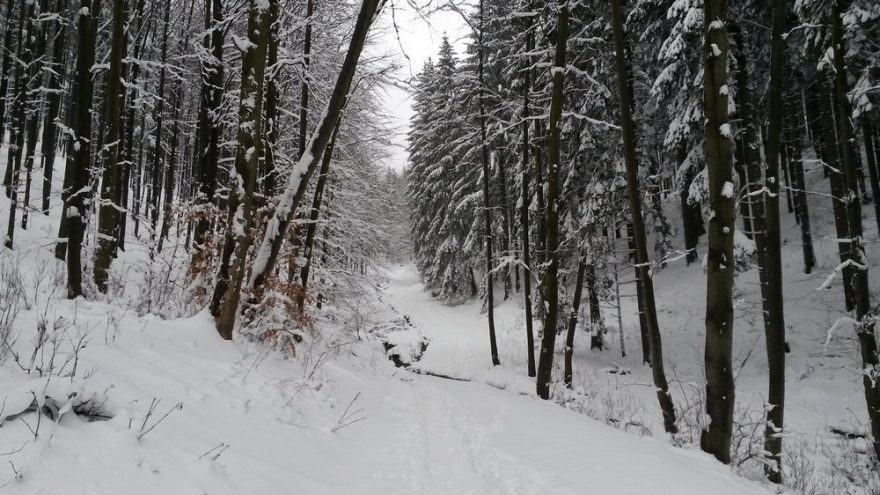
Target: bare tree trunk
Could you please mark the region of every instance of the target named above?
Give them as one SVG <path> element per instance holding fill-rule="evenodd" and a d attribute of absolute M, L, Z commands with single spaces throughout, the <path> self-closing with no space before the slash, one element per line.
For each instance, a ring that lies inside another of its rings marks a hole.
<path fill-rule="evenodd" d="M 18 42 L 16 61 L 19 66 L 15 74 L 14 89 L 14 97 L 11 112 L 10 140 L 7 155 L 7 163 L 4 181 L 6 194 L 10 199 L 10 207 L 8 219 L 7 233 L 3 244 L 8 248 L 12 250 L 18 203 L 18 194 L 22 157 L 24 152 L 26 125 L 26 105 L 30 55 L 30 43 L 24 40 L 30 36 L 30 28 L 33 15 L 34 3 L 21 6 L 18 27 Z"/>
<path fill-rule="evenodd" d="M 301 159 L 307 148 L 309 93 L 308 79 L 305 76 L 300 86 L 300 100 L 298 144 L 298 159 Z M 311 58 L 312 18 L 314 11 L 314 0 L 306 0 L 306 16 L 307 20 L 305 30 L 303 44 L 303 75 L 307 76 Z M 294 255 L 290 257 L 288 269 L 289 280 L 293 282 L 295 276 L 297 257 L 296 255 L 299 248 L 299 234 L 296 226 L 290 233 L 291 244 L 294 250 Z"/>
<path fill-rule="evenodd" d="M 264 283 L 273 270 L 284 239 L 284 235 L 305 193 L 309 179 L 317 169 L 320 159 L 328 144 L 334 128 L 343 108 L 371 23 L 378 14 L 386 0 L 363 0 L 344 61 L 329 101 L 321 120 L 308 143 L 306 152 L 292 170 L 285 190 L 269 222 L 254 264 L 249 285 L 258 296 Z"/>
<path fill-rule="evenodd" d="M 222 102 L 225 80 L 223 56 L 224 33 L 221 26 L 223 22 L 223 0 L 205 0 L 206 8 L 210 13 L 211 19 L 205 21 L 210 27 L 210 39 L 211 59 L 203 70 L 203 101 L 204 111 L 200 117 L 200 142 L 198 151 L 200 180 L 199 202 L 203 210 L 193 234 L 193 242 L 198 250 L 203 250 L 207 235 L 211 230 L 212 221 L 209 214 L 214 205 L 218 179 L 219 147 L 219 139 L 223 129 L 217 118 Z"/>
<path fill-rule="evenodd" d="M 880 178 L 878 178 L 878 172 L 876 160 L 875 149 L 877 145 L 874 141 L 874 135 L 873 126 L 870 118 L 870 114 L 864 114 L 861 119 L 866 160 L 872 192 L 875 215 L 875 220 L 878 227 L 878 232 L 880 232 Z"/>
<path fill-rule="evenodd" d="M 542 342 L 537 373 L 537 395 L 543 399 L 549 399 L 558 314 L 559 228 L 559 175 L 561 148 L 562 110 L 564 102 L 564 81 L 567 51 L 569 10 L 567 0 L 557 0 L 556 53 L 551 71 L 552 83 L 552 94 L 549 119 L 549 128 L 546 211 L 546 251 L 547 267 L 542 280 L 543 301 L 546 307 L 544 318 Z"/>
<path fill-rule="evenodd" d="M 313 256 L 313 251 L 317 228 L 317 223 L 320 216 L 320 212 L 323 200 L 325 188 L 329 177 L 329 168 L 335 146 L 336 139 L 341 122 L 337 122 L 327 148 L 324 153 L 318 177 L 313 200 L 306 231 L 306 238 L 304 246 L 304 252 L 305 260 L 301 270 L 301 279 L 302 289 L 297 297 L 298 310 L 303 311 L 305 302 L 305 296 L 307 289 Z"/>
<path fill-rule="evenodd" d="M 868 413 L 871 425 L 873 447 L 876 455 L 880 457 L 880 358 L 877 347 L 875 333 L 875 321 L 871 305 L 868 278 L 869 263 L 865 254 L 862 232 L 861 204 L 859 198 L 857 165 L 852 154 L 852 143 L 854 139 L 848 93 L 850 88 L 847 80 L 848 74 L 845 58 L 846 48 L 841 15 L 846 9 L 843 0 L 832 1 L 831 15 L 834 74 L 834 94 L 837 104 L 837 114 L 840 146 L 846 191 L 844 198 L 848 220 L 850 248 L 847 263 L 855 268 L 852 280 L 856 306 L 856 332 L 859 339 L 863 363 L 862 374 Z"/>
<path fill-rule="evenodd" d="M 101 190 L 101 202 L 98 217 L 98 248 L 95 254 L 93 272 L 96 285 L 100 292 L 107 293 L 108 271 L 117 249 L 119 231 L 118 227 L 119 217 L 117 201 L 118 190 L 121 186 L 119 178 L 119 149 L 121 117 L 120 104 L 122 88 L 122 60 L 125 56 L 124 51 L 124 32 L 127 21 L 127 8 L 125 0 L 113 0 L 113 19 L 108 77 L 104 107 L 106 147 L 103 151 L 103 170 Z"/>
<path fill-rule="evenodd" d="M 6 21 L 3 45 L 6 49 L 3 52 L 2 64 L 0 64 L 0 98 L 0 145 L 5 138 L 5 125 L 6 117 L 7 97 L 10 73 L 11 57 L 13 42 L 13 34 L 15 29 L 15 25 L 13 21 L 14 11 L 16 3 L 15 0 L 8 0 L 6 6 L 6 13 L 5 17 Z M 4 185 L 8 184 L 7 183 L 4 176 Z M 19 4 L 24 5 L 21 1 Z"/>
<path fill-rule="evenodd" d="M 650 272 L 650 261 L 647 254 L 646 235 L 643 217 L 638 175 L 638 166 L 636 154 L 637 143 L 632 115 L 628 68 L 625 51 L 623 19 L 620 6 L 620 0 L 611 0 L 611 22 L 614 35 L 621 126 L 631 222 L 629 227 L 635 250 L 635 263 L 634 270 L 641 290 L 639 294 L 644 309 L 645 323 L 644 333 L 648 335 L 650 348 L 650 359 L 654 384 L 664 420 L 664 427 L 667 433 L 674 434 L 678 431 L 676 424 L 675 412 L 665 373 L 661 340 L 655 304 L 653 283 Z"/>
<path fill-rule="evenodd" d="M 480 0 L 479 9 L 480 24 L 478 35 L 478 92 L 481 161 L 483 180 L 484 220 L 485 235 L 486 297 L 486 303 L 488 319 L 490 350 L 492 363 L 496 366 L 500 364 L 497 347 L 494 320 L 494 284 L 493 269 L 494 261 L 492 249 L 493 241 L 491 215 L 489 164 L 489 153 L 487 143 L 486 120 L 484 104 L 484 60 L 485 56 L 483 44 L 484 8 L 484 1 Z"/>
<path fill-rule="evenodd" d="M 583 282 L 586 266 L 586 258 L 584 254 L 578 257 L 577 273 L 573 297 L 569 313 L 569 317 L 566 338 L 566 342 L 564 358 L 564 371 L 563 376 L 564 383 L 568 388 L 572 388 L 573 370 L 573 350 L 576 330 L 582 294 Z"/>
<path fill-rule="evenodd" d="M 766 238 L 764 256 L 763 302 L 769 381 L 767 401 L 767 419 L 765 429 L 765 447 L 770 463 L 765 465 L 765 472 L 770 482 L 782 484 L 782 443 L 785 389 L 785 336 L 779 205 L 779 161 L 784 109 L 783 90 L 785 66 L 785 45 L 784 39 L 788 10 L 786 0 L 773 0 L 768 113 L 767 139 L 765 143 L 766 156 L 765 185 L 763 197 L 766 219 L 765 226 Z"/>
<path fill-rule="evenodd" d="M 251 239 L 253 224 L 253 198 L 255 190 L 259 160 L 262 154 L 263 140 L 262 136 L 263 122 L 262 116 L 264 79 L 269 38 L 269 28 L 273 21 L 271 8 L 258 0 L 250 0 L 248 11 L 248 44 L 243 54 L 240 96 L 238 141 L 235 160 L 235 176 L 231 184 L 228 202 L 228 217 L 220 270 L 211 306 L 212 313 L 216 318 L 217 329 L 221 337 L 227 340 L 231 339 L 236 317 Z"/>
<path fill-rule="evenodd" d="M 522 259 L 524 267 L 523 276 L 524 303 L 527 349 L 527 361 L 528 377 L 536 376 L 532 306 L 532 297 L 531 284 L 532 276 L 530 254 L 529 203 L 530 205 L 529 182 L 530 159 L 529 154 L 531 143 L 529 138 L 530 120 L 531 56 L 527 56 L 524 63 L 523 76 L 522 139 L 522 152 L 521 170 L 522 192 L 520 211 L 520 222 L 522 250 Z M 530 16 L 526 28 L 526 53 L 531 53 L 534 47 L 533 26 Z M 533 1 L 529 0 L 529 12 L 534 8 Z"/>
<path fill-rule="evenodd" d="M 728 83 L 727 67 L 728 45 L 726 25 L 728 9 L 726 0 L 705 0 L 704 82 L 705 146 L 709 185 L 709 202 L 714 214 L 709 223 L 705 362 L 706 372 L 706 404 L 710 422 L 701 434 L 701 448 L 724 463 L 729 463 L 735 394 L 732 367 L 732 337 L 734 314 L 732 299 L 734 269 L 733 264 L 733 237 L 735 226 L 735 202 L 730 125 L 728 115 L 728 93 L 722 90 Z"/>
<path fill-rule="evenodd" d="M 162 138 L 164 122 L 165 91 L 167 67 L 169 17 L 171 6 L 171 0 L 166 0 L 164 13 L 160 53 L 160 67 L 155 114 L 156 126 L 154 136 L 151 175 L 150 200 L 149 204 L 151 227 L 151 237 L 155 240 L 157 232 L 160 205 L 161 207 L 162 171 L 164 164 L 164 152 L 162 142 Z"/>
<path fill-rule="evenodd" d="M 92 96 L 92 85 L 91 68 L 94 62 L 95 53 L 92 12 L 99 12 L 100 2 L 96 2 L 96 6 L 90 6 L 89 0 L 81 0 L 78 12 L 78 31 L 76 77 L 73 95 L 73 106 L 72 113 L 73 133 L 70 137 L 65 182 L 69 173 L 71 186 L 65 207 L 68 221 L 67 259 L 68 273 L 68 294 L 71 299 L 83 295 L 82 282 L 81 248 L 85 230 L 86 200 L 88 193 Z"/>
<path fill-rule="evenodd" d="M 55 165 L 57 126 L 56 122 L 59 118 L 61 106 L 61 83 L 65 78 L 67 65 L 65 60 L 67 23 L 61 21 L 67 9 L 67 0 L 56 0 L 56 13 L 58 17 L 53 23 L 52 59 L 51 68 L 47 77 L 47 86 L 49 90 L 47 97 L 47 113 L 43 128 L 42 145 L 42 165 L 44 173 L 42 188 L 42 199 L 41 210 L 44 215 L 49 215 L 50 197 Z"/>
<path fill-rule="evenodd" d="M 795 188 L 796 202 L 802 238 L 802 247 L 804 262 L 804 272 L 809 274 L 816 264 L 816 260 L 812 240 L 811 223 L 810 219 L 801 149 L 803 124 L 801 120 L 802 114 L 797 107 L 797 104 L 789 104 L 789 108 L 786 114 L 788 124 L 785 129 L 785 135 L 786 147 L 790 150 L 788 154 L 793 186 Z M 795 101 L 800 102 L 799 94 Z"/>

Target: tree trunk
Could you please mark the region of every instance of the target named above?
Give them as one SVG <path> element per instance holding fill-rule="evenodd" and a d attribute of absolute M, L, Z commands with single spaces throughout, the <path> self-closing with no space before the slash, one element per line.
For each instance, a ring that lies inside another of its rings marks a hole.
<path fill-rule="evenodd" d="M 210 213 L 214 206 L 218 177 L 219 149 L 219 139 L 223 129 L 218 117 L 222 102 L 225 80 L 223 57 L 224 33 L 221 27 L 223 20 L 223 7 L 222 0 L 206 0 L 206 9 L 210 11 L 211 19 L 206 21 L 210 26 L 210 37 L 211 59 L 203 70 L 203 100 L 204 112 L 200 114 L 200 143 L 198 151 L 200 180 L 199 202 L 202 208 L 193 236 L 193 242 L 198 250 L 203 250 L 206 239 L 211 230 L 212 220 Z"/>
<path fill-rule="evenodd" d="M 30 43 L 25 41 L 25 37 L 30 37 L 30 27 L 32 22 L 34 3 L 21 7 L 18 28 L 18 43 L 16 60 L 19 66 L 15 74 L 14 89 L 14 97 L 11 112 L 10 140 L 7 155 L 7 164 L 4 179 L 6 194 L 10 199 L 7 233 L 4 244 L 7 248 L 12 249 L 13 245 L 16 215 L 18 208 L 18 194 L 22 156 L 24 152 L 26 125 L 26 105 L 30 55 Z"/>
<path fill-rule="evenodd" d="M 878 227 L 878 232 L 880 232 L 880 179 L 878 179 L 878 172 L 876 160 L 875 149 L 877 143 L 874 142 L 874 135 L 873 126 L 870 118 L 870 114 L 864 114 L 861 119 L 866 160 L 872 192 L 876 223 Z"/>
<path fill-rule="evenodd" d="M 211 308 L 216 320 L 217 330 L 222 338 L 230 341 L 235 322 L 248 253 L 251 244 L 253 223 L 253 198 L 256 187 L 259 160 L 262 154 L 263 139 L 262 134 L 263 122 L 262 115 L 264 79 L 269 38 L 269 28 L 273 21 L 272 17 L 273 9 L 258 0 L 250 0 L 248 11 L 248 44 L 242 55 L 242 70 L 239 109 L 238 141 L 235 160 L 235 175 L 231 183 L 228 202 L 228 217 L 221 264 Z"/>
<path fill-rule="evenodd" d="M 548 165 L 546 180 L 547 191 L 545 220 L 546 226 L 546 251 L 547 267 L 542 280 L 542 291 L 545 308 L 542 342 L 537 373 L 537 395 L 543 399 L 549 399 L 558 314 L 559 231 L 559 175 L 561 148 L 562 110 L 564 102 L 564 75 L 565 77 L 569 10 L 567 0 L 557 0 L 556 53 L 551 71 L 552 83 L 552 93 L 549 120 Z"/>
<path fill-rule="evenodd" d="M 346 99 L 370 25 L 384 4 L 384 0 L 363 0 L 344 61 L 329 101 L 319 124 L 309 140 L 306 151 L 291 171 L 286 187 L 270 220 L 256 257 L 249 284 L 258 296 L 264 284 L 274 268 L 286 232 L 295 212 L 305 193 L 309 179 L 314 173 L 327 146 Z"/>
<path fill-rule="evenodd" d="M 632 115 L 628 65 L 626 61 L 623 19 L 619 0 L 611 0 L 611 21 L 614 38 L 621 128 L 631 222 L 630 230 L 635 250 L 635 263 L 634 270 L 641 290 L 639 294 L 643 302 L 646 327 L 643 332 L 649 336 L 650 356 L 654 384 L 663 416 L 664 426 L 667 433 L 675 434 L 677 430 L 674 407 L 665 375 L 661 340 L 654 296 L 654 289 L 650 271 L 650 261 L 648 257 L 638 175 L 638 166 L 636 154 L 637 143 Z"/>
<path fill-rule="evenodd" d="M 298 136 L 298 154 L 297 158 L 301 159 L 307 148 L 309 93 L 308 78 L 304 77 L 300 87 L 299 131 Z M 306 23 L 303 44 L 303 75 L 307 75 L 311 59 L 312 19 L 314 11 L 314 0 L 307 0 Z M 293 282 L 295 276 L 299 238 L 296 225 L 290 234 L 291 244 L 294 250 L 294 254 L 290 258 L 288 269 L 290 281 Z"/>
<path fill-rule="evenodd" d="M 767 421 L 765 427 L 765 442 L 764 447 L 770 463 L 765 464 L 765 472 L 770 482 L 782 484 L 782 443 L 785 389 L 785 336 L 779 205 L 779 162 L 784 108 L 783 91 L 785 64 L 785 34 L 788 11 L 786 0 L 773 0 L 772 24 L 767 138 L 765 142 L 766 167 L 765 174 L 765 187 L 763 197 L 766 217 L 765 228 L 766 236 L 764 259 L 763 303 L 769 380 L 767 403 Z"/>
<path fill-rule="evenodd" d="M 852 143 L 854 139 L 848 93 L 850 88 L 847 79 L 848 75 L 845 58 L 846 48 L 841 15 L 845 10 L 842 0 L 832 2 L 831 14 L 834 73 L 834 94 L 837 104 L 837 112 L 839 139 L 846 192 L 844 199 L 846 207 L 851 247 L 846 263 L 855 268 L 852 280 L 856 306 L 856 331 L 860 343 L 863 366 L 861 371 L 871 428 L 873 447 L 876 455 L 880 457 L 880 357 L 878 353 L 875 334 L 875 322 L 871 305 L 868 278 L 868 261 L 865 254 L 862 233 L 861 204 L 859 200 L 857 167 L 852 154 Z"/>
<path fill-rule="evenodd" d="M 530 121 L 531 62 L 531 56 L 526 56 L 522 75 L 523 79 L 522 138 L 521 182 L 522 192 L 520 210 L 520 224 L 522 249 L 523 273 L 523 289 L 527 351 L 527 371 L 529 377 L 535 377 L 536 373 L 535 362 L 531 287 L 532 276 L 530 254 L 530 243 L 529 206 L 531 197 L 529 193 L 529 179 L 530 161 L 529 152 L 531 145 L 529 137 Z M 534 47 L 533 24 L 531 17 L 527 17 L 526 34 L 526 53 L 531 53 Z M 529 1 L 529 11 L 533 10 L 534 6 L 533 1 Z"/>
<path fill-rule="evenodd" d="M 795 104 L 790 104 L 786 117 L 788 121 L 785 131 L 786 146 L 790 149 L 788 154 L 793 186 L 795 190 L 802 240 L 802 247 L 804 262 L 804 272 L 807 274 L 811 273 L 816 261 L 812 240 L 811 225 L 802 157 L 802 140 L 803 124 L 801 120 L 802 114 Z M 799 94 L 795 101 L 800 102 Z"/>
<path fill-rule="evenodd" d="M 699 237 L 705 233 L 700 205 L 691 205 L 688 199 L 690 186 L 694 178 L 694 174 L 692 168 L 688 168 L 685 172 L 684 176 L 679 178 L 681 183 L 679 193 L 685 248 L 687 252 L 686 257 L 686 263 L 689 265 L 698 259 L 697 248 L 699 241 Z M 683 141 L 678 148 L 679 152 L 678 163 L 681 164 L 686 160 L 688 153 L 686 141 Z"/>
<path fill-rule="evenodd" d="M 483 180 L 483 186 L 485 242 L 486 292 L 486 304 L 488 316 L 488 324 L 491 360 L 496 367 L 499 363 L 494 321 L 494 283 L 493 270 L 494 262 L 492 248 L 493 238 L 491 218 L 490 183 L 489 154 L 487 140 L 486 120 L 484 102 L 484 60 L 485 56 L 483 42 L 484 10 L 484 0 L 480 0 L 479 9 L 480 22 L 478 36 L 478 94 L 480 137 L 480 151 Z"/>
<path fill-rule="evenodd" d="M 101 202 L 98 217 L 98 247 L 95 255 L 93 272 L 96 285 L 101 293 L 107 293 L 108 271 L 112 260 L 116 255 L 119 231 L 118 226 L 119 219 L 117 199 L 118 190 L 121 186 L 119 178 L 119 148 L 121 116 L 120 103 L 122 88 L 122 68 L 124 31 L 127 21 L 126 0 L 113 0 L 113 20 L 110 44 L 109 68 L 104 106 L 105 128 L 105 148 L 103 152 L 103 172 L 100 198 Z"/>
<path fill-rule="evenodd" d="M 65 184 L 69 175 L 70 190 L 64 210 L 68 220 L 67 260 L 68 274 L 68 296 L 73 299 L 83 294 L 82 283 L 81 248 L 85 230 L 86 201 L 88 193 L 92 96 L 93 91 L 91 70 L 95 56 L 92 11 L 99 12 L 100 2 L 96 2 L 96 6 L 90 6 L 89 0 L 81 0 L 78 12 L 78 31 L 76 77 L 73 95 L 73 105 L 71 119 L 73 126 L 73 133 L 69 139 L 69 151 L 65 174 Z"/>
<path fill-rule="evenodd" d="M 566 344 L 564 358 L 564 383 L 568 388 L 572 388 L 573 370 L 573 366 L 572 362 L 573 356 L 573 349 L 582 293 L 583 282 L 586 265 L 586 257 L 583 255 L 578 258 L 578 264 L 574 292 L 570 310 L 566 338 Z"/>
<path fill-rule="evenodd" d="M 44 215 L 49 215 L 50 197 L 55 165 L 57 126 L 56 122 L 59 118 L 61 106 L 61 84 L 65 78 L 67 65 L 65 60 L 67 23 L 61 21 L 67 9 L 67 0 L 57 0 L 56 7 L 56 13 L 58 17 L 53 23 L 54 39 L 52 43 L 52 56 L 51 69 L 47 77 L 47 86 L 49 90 L 47 97 L 47 111 L 43 129 L 42 142 L 42 165 L 44 173 L 42 188 L 42 199 L 41 210 Z"/>
<path fill-rule="evenodd" d="M 707 299 L 705 358 L 707 411 L 710 421 L 701 436 L 701 448 L 724 463 L 729 463 L 735 394 L 732 367 L 732 337 L 734 314 L 732 299 L 734 269 L 733 262 L 733 237 L 735 226 L 735 196 L 728 113 L 728 93 L 722 90 L 728 83 L 727 69 L 728 47 L 726 23 L 728 10 L 726 0 L 706 0 L 704 4 L 705 13 L 704 80 L 705 148 L 708 174 L 710 207 L 715 214 L 710 220 L 708 238 Z"/>
<path fill-rule="evenodd" d="M 15 0 L 8 0 L 6 6 L 6 13 L 5 17 L 6 21 L 3 45 L 6 49 L 3 52 L 2 64 L 0 64 L 0 97 L 0 145 L 5 138 L 6 105 L 10 73 L 11 57 L 13 42 L 13 33 L 15 28 L 13 20 L 14 10 L 16 4 Z M 4 176 L 4 185 L 7 184 Z"/>
<path fill-rule="evenodd" d="M 317 225 L 323 200 L 324 192 L 329 176 L 329 166 L 331 162 L 336 139 L 341 122 L 337 121 L 327 148 L 324 153 L 317 181 L 312 205 L 306 230 L 306 238 L 304 246 L 304 252 L 305 260 L 301 270 L 301 282 L 302 288 L 300 292 L 297 296 L 297 302 L 300 312 L 304 310 L 305 298 L 313 256 L 313 251 L 317 228 Z"/>
<path fill-rule="evenodd" d="M 811 107 L 818 109 L 818 114 L 814 121 L 819 137 L 819 156 L 822 161 L 830 183 L 832 202 L 838 245 L 839 258 L 842 265 L 850 258 L 850 243 L 846 240 L 849 236 L 849 229 L 844 194 L 844 187 L 842 173 L 842 164 L 840 158 L 840 150 L 835 130 L 835 113 L 828 94 L 833 93 L 833 87 L 828 75 L 819 72 L 809 94 L 811 101 L 807 104 L 808 111 Z M 842 273 L 846 307 L 847 311 L 852 311 L 855 306 L 855 296 L 852 283 L 853 269 L 847 265 L 843 265 Z"/>

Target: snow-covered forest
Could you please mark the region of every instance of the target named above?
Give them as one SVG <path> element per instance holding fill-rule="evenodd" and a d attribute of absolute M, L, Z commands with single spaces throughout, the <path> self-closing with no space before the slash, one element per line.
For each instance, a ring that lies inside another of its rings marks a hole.
<path fill-rule="evenodd" d="M 870 268 L 880 259 L 880 2 L 865 0 L 9 0 L 0 3 L 0 164 L 4 171 L 0 210 L 7 231 L 0 252 L 0 491 L 24 494 L 86 493 L 311 494 L 361 493 L 844 494 L 880 494 L 880 361 L 874 317 L 880 312 L 880 284 Z M 411 94 L 406 166 L 393 167 L 396 128 L 387 95 L 395 90 Z M 402 32 L 422 30 L 434 56 L 413 66 Z M 461 38 L 426 36 L 433 16 L 454 16 L 468 34 Z"/>

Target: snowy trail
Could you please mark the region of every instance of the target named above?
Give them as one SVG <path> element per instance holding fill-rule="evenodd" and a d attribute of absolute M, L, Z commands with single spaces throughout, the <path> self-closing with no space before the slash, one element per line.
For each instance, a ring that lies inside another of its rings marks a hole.
<path fill-rule="evenodd" d="M 403 315 L 408 316 L 424 335 L 431 339 L 430 346 L 416 366 L 419 370 L 455 378 L 472 379 L 477 375 L 493 374 L 488 341 L 488 330 L 485 313 L 480 313 L 479 304 L 472 302 L 459 306 L 447 306 L 436 300 L 425 290 L 414 267 L 408 264 L 391 267 L 386 274 L 390 283 L 386 291 L 389 298 L 389 304 Z M 509 321 L 513 312 L 496 311 L 496 329 L 499 341 L 506 338 L 504 329 L 514 326 L 514 321 Z M 522 345 L 522 357 L 526 348 Z M 514 346 L 504 345 L 506 349 Z"/>
<path fill-rule="evenodd" d="M 736 477 L 726 468 L 699 452 L 673 448 L 658 440 L 631 436 L 555 405 L 481 383 L 446 380 L 429 376 L 416 376 L 395 393 L 403 398 L 395 414 L 411 433 L 413 470 L 420 473 L 421 479 L 409 488 L 415 493 L 520 493 L 673 494 L 728 494 L 770 493 L 763 488 Z M 474 304 L 457 307 L 444 306 L 424 292 L 413 267 L 406 265 L 389 270 L 388 303 L 405 315 L 432 340 L 419 365 L 420 370 L 460 378 L 491 377 L 485 319 Z"/>

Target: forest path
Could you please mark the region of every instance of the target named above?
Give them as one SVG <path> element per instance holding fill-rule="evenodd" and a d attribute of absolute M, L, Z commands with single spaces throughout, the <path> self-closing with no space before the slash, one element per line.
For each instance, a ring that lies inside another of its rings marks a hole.
<path fill-rule="evenodd" d="M 454 307 L 444 305 L 424 291 L 414 266 L 404 265 L 389 268 L 385 301 L 397 312 L 404 315 L 432 341 L 422 359 L 415 365 L 418 372 L 474 381 L 465 382 L 415 374 L 394 384 L 382 406 L 394 408 L 390 420 L 398 425 L 390 441 L 407 454 L 400 459 L 399 485 L 414 493 L 469 493 L 492 494 L 524 493 L 693 494 L 748 494 L 770 493 L 763 488 L 737 477 L 728 469 L 698 451 L 673 448 L 661 440 L 631 436 L 549 402 L 539 401 L 525 390 L 515 394 L 494 382 L 505 376 L 511 384 L 516 379 L 531 386 L 531 379 L 500 367 L 490 369 L 486 319 L 476 302 Z"/>

